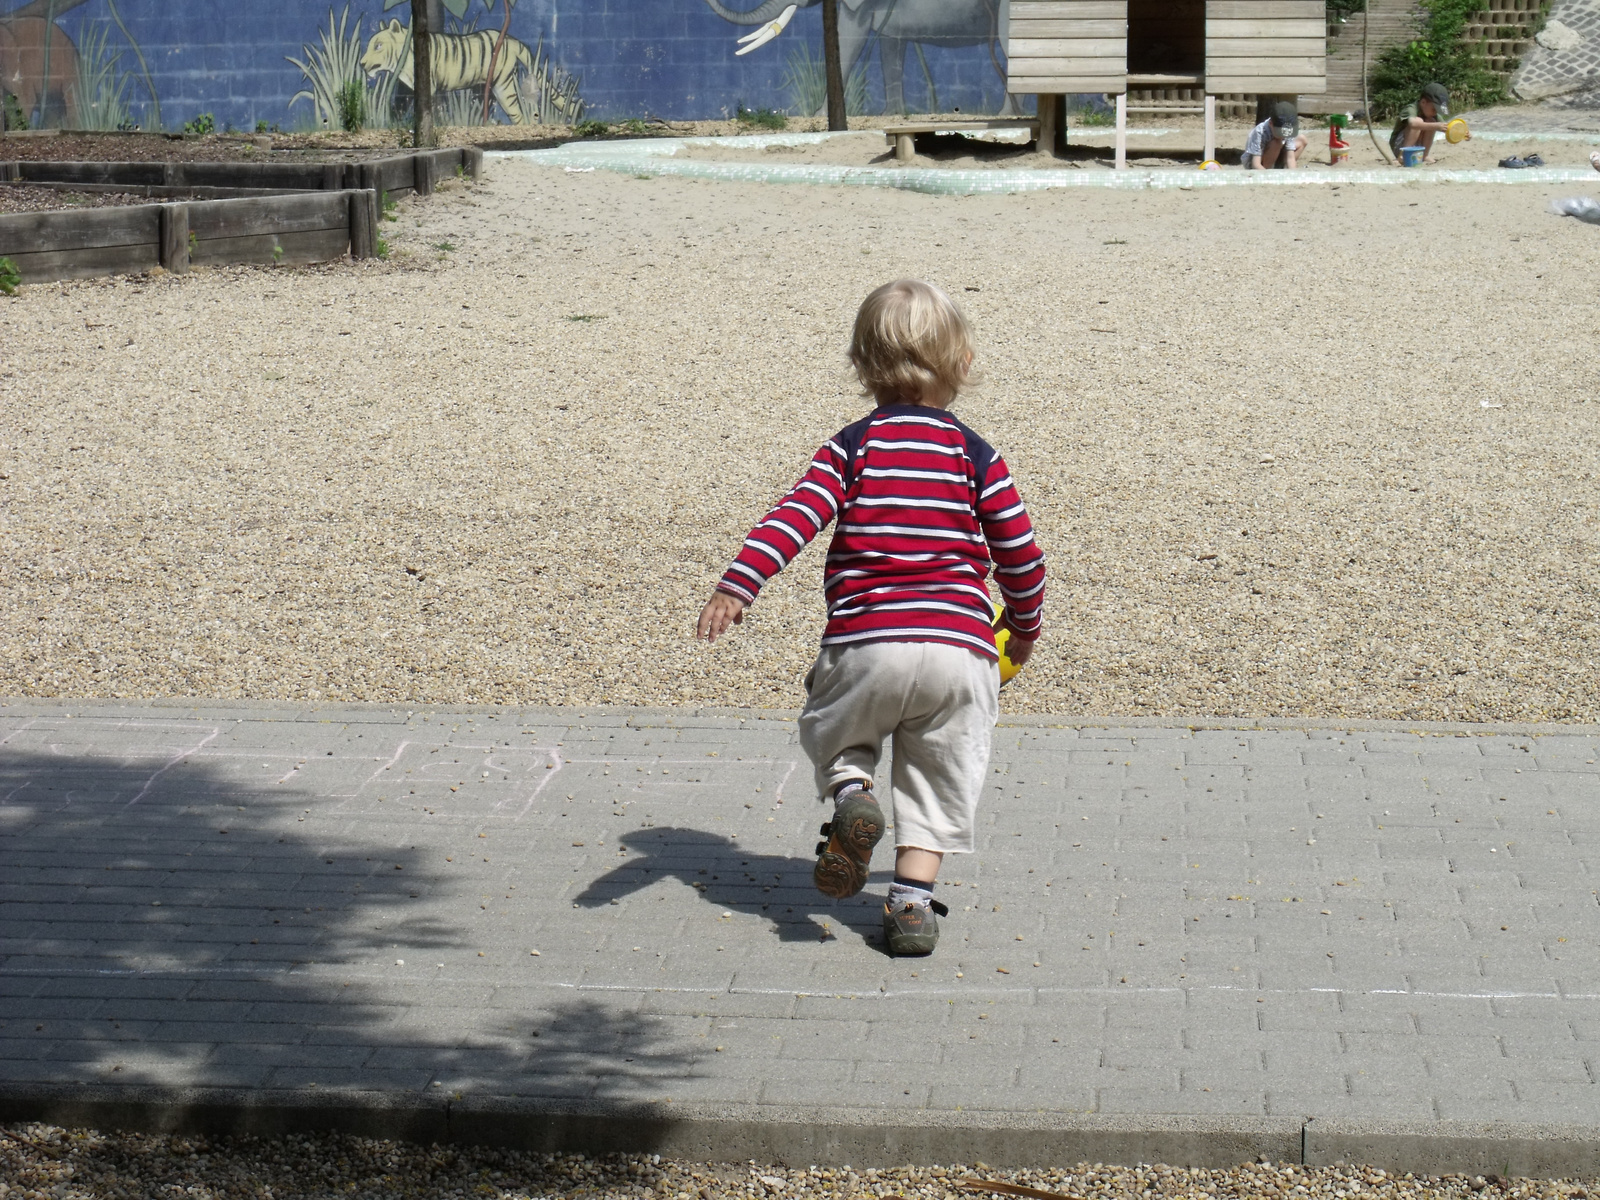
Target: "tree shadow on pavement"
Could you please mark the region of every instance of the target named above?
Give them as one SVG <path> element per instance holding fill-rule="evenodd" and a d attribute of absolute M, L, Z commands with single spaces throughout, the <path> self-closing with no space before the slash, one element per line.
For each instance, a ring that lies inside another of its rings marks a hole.
<path fill-rule="evenodd" d="M 575 899 L 580 906 L 597 909 L 636 893 L 663 878 L 673 878 L 694 889 L 712 906 L 766 918 L 779 940 L 787 942 L 818 941 L 829 923 L 839 924 L 859 935 L 865 943 L 881 950 L 881 895 L 870 891 L 848 901 L 835 901 L 818 893 L 811 879 L 815 857 L 799 858 L 751 852 L 727 836 L 698 829 L 670 826 L 633 830 L 617 839 L 636 857 L 596 878 Z M 885 883 L 893 871 L 874 872 L 874 883 Z"/>
<path fill-rule="evenodd" d="M 672 1095 L 676 1083 L 696 1075 L 693 1045 L 652 1016 L 596 1001 L 554 1000 L 538 958 L 480 964 L 462 911 L 477 914 L 480 879 L 441 874 L 429 847 L 393 845 L 403 820 L 363 821 L 355 810 L 321 822 L 306 813 L 330 798 L 252 773 L 248 753 L 213 762 L 141 746 L 132 738 L 97 746 L 82 729 L 0 746 L 0 1092 L 14 1113 L 27 1096 L 80 1085 L 219 1088 L 302 1097 L 383 1093 L 394 1103 L 440 1103 L 461 1097 L 537 1097 L 546 1102 L 637 1103 Z"/>

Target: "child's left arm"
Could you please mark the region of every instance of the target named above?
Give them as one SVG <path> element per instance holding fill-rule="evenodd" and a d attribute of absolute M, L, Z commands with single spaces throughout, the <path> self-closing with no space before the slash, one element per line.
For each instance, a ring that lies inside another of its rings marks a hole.
<path fill-rule="evenodd" d="M 1004 623 L 1019 642 L 1032 643 L 1042 632 L 1042 604 L 1045 587 L 1044 557 L 1034 538 L 1031 521 L 1004 462 L 997 454 L 989 465 L 984 479 L 980 483 L 977 513 L 995 565 L 995 576 L 1004 600 Z"/>

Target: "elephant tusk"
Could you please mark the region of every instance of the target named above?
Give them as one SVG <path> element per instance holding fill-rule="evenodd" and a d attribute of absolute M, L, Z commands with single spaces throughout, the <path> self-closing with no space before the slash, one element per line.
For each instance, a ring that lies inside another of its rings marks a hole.
<path fill-rule="evenodd" d="M 751 33 L 737 40 L 744 47 L 736 52 L 736 56 L 741 56 L 757 49 L 776 38 L 785 28 L 797 10 L 798 4 L 789 4 L 777 18 Z"/>

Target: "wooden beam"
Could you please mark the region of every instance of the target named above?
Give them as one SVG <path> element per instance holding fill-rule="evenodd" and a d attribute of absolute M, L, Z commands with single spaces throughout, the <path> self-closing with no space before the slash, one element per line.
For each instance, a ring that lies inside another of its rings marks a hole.
<path fill-rule="evenodd" d="M 348 191 L 349 252 L 352 259 L 361 260 L 372 258 L 376 254 L 377 228 L 377 202 L 376 193 L 370 190 Z"/>
<path fill-rule="evenodd" d="M 187 204 L 164 204 L 160 206 L 160 247 L 159 256 L 162 267 L 175 274 L 186 274 L 190 266 L 190 224 Z"/>
<path fill-rule="evenodd" d="M 1325 20 L 1325 6 L 1323 0 L 1206 0 L 1206 19 L 1261 19 L 1294 18 L 1313 20 Z"/>
<path fill-rule="evenodd" d="M 1010 20 L 1010 38 L 1052 38 L 1085 39 L 1113 38 L 1125 41 L 1127 34 L 1127 22 L 1121 19 L 1087 20 L 1030 17 L 1020 18 L 1014 12 Z"/>
<path fill-rule="evenodd" d="M 1315 38 L 1326 41 L 1327 27 L 1323 19 L 1282 18 L 1278 19 L 1214 19 L 1207 19 L 1205 30 L 1206 38 L 1247 38 L 1266 37 Z"/>
<path fill-rule="evenodd" d="M 1007 58 L 1088 60 L 1107 59 L 1115 60 L 1119 70 L 1127 52 L 1126 38 L 1092 40 L 1083 39 L 1019 37 L 1014 25 L 1006 46 Z"/>
<path fill-rule="evenodd" d="M 1041 73 L 1022 75 L 1007 75 L 1007 90 L 1014 94 L 1037 94 L 1042 92 L 1054 94 L 1118 94 L 1126 91 L 1125 76 L 1060 75 Z"/>
<path fill-rule="evenodd" d="M 1208 38 L 1205 43 L 1206 58 L 1208 65 L 1219 60 L 1234 58 L 1247 58 L 1265 61 L 1294 57 L 1313 58 L 1325 56 L 1325 40 L 1321 38 Z"/>
<path fill-rule="evenodd" d="M 1227 93 L 1244 93 L 1293 95 L 1306 94 L 1314 95 L 1326 92 L 1326 79 L 1319 75 L 1315 77 L 1297 76 L 1267 77 L 1207 77 L 1208 87 L 1218 94 Z"/>
<path fill-rule="evenodd" d="M 1127 11 L 1126 0 L 1012 0 L 1010 8 L 1010 19 L 1053 19 L 1096 20 L 1111 19 L 1126 21 Z"/>

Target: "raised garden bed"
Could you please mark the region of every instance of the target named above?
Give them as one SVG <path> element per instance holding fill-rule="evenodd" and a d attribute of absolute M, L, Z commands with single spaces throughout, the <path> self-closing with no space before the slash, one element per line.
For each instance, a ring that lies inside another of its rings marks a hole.
<path fill-rule="evenodd" d="M 11 259 L 25 283 L 144 271 L 158 265 L 180 274 L 196 263 L 301 263 L 323 261 L 349 253 L 354 258 L 372 257 L 379 250 L 378 217 L 382 197 L 431 193 L 437 180 L 456 171 L 480 178 L 483 152 L 467 147 L 340 162 L 90 161 L 0 160 L 0 187 L 57 188 L 75 192 L 139 193 L 168 203 L 0 214 L 0 257 Z M 0 147 L 8 150 L 20 143 L 7 138 Z"/>

